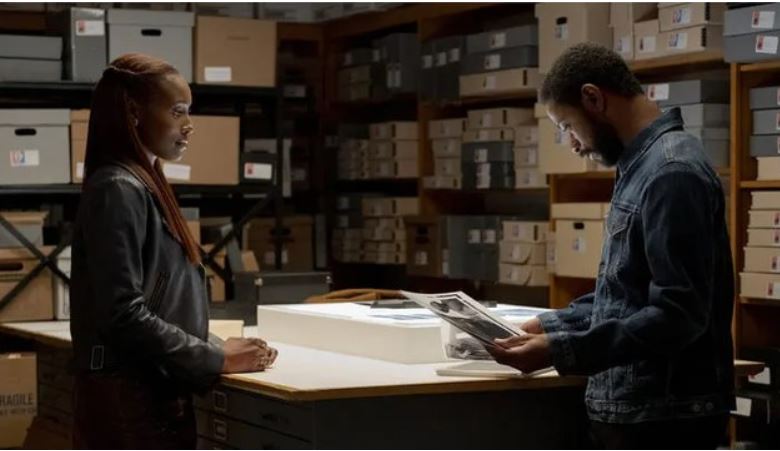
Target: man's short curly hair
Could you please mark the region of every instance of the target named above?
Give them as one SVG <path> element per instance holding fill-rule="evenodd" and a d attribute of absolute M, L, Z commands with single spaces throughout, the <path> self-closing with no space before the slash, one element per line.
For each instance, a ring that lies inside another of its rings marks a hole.
<path fill-rule="evenodd" d="M 581 86 L 589 83 L 607 91 L 626 97 L 644 94 L 641 85 L 624 61 L 617 53 L 603 46 L 591 43 L 581 43 L 568 48 L 555 62 L 545 78 L 540 93 L 540 102 L 545 103 L 557 103 L 577 106 L 581 106 Z"/>

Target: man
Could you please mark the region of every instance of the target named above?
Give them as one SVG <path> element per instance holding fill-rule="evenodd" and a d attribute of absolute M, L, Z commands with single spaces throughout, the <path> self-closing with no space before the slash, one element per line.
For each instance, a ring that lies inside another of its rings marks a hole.
<path fill-rule="evenodd" d="M 618 54 L 598 45 L 582 44 L 568 49 L 555 63 L 545 80 L 539 96 L 551 120 L 570 137 L 574 153 L 616 168 L 616 178 L 595 291 L 576 300 L 566 309 L 545 313 L 521 326 L 529 335 L 508 340 L 498 340 L 489 350 L 497 361 L 528 372 L 553 364 L 560 374 L 589 375 L 585 399 L 593 436 L 599 445 L 609 448 L 715 448 L 723 437 L 729 412 L 734 406 L 732 342 L 730 332 L 734 292 L 733 274 L 722 189 L 698 139 L 685 132 L 678 107 L 663 113 L 645 97 L 640 85 Z"/>

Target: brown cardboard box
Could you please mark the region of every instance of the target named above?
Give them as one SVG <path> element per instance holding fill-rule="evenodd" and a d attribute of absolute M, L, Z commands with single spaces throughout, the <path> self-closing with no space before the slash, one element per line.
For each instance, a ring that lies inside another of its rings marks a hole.
<path fill-rule="evenodd" d="M 42 211 L 0 211 L 0 214 L 28 239 L 34 245 L 40 246 L 43 245 L 43 224 L 49 212 Z M 21 248 L 22 246 L 18 239 L 12 235 L 4 228 L 0 226 L 0 248 Z"/>
<path fill-rule="evenodd" d="M 364 240 L 369 241 L 399 242 L 405 242 L 406 238 L 406 230 L 402 228 L 400 229 L 376 228 L 364 228 Z"/>
<path fill-rule="evenodd" d="M 658 3 L 658 17 L 661 32 L 671 31 L 673 30 L 711 24 L 723 24 L 726 7 L 726 3 L 708 3 Z"/>
<path fill-rule="evenodd" d="M 465 130 L 467 121 L 465 118 L 453 118 L 449 119 L 433 120 L 429 122 L 428 135 L 428 139 L 460 138 Z"/>
<path fill-rule="evenodd" d="M 534 123 L 534 113 L 533 109 L 512 108 L 495 108 L 493 109 L 472 110 L 468 111 L 468 128 L 473 130 L 478 129 L 488 129 L 514 127 L 523 124 Z"/>
<path fill-rule="evenodd" d="M 754 298 L 761 299 L 780 300 L 780 274 L 740 273 L 741 285 L 740 295 L 745 298 Z"/>
<path fill-rule="evenodd" d="M 634 24 L 633 28 L 634 42 L 634 51 L 633 58 L 636 60 L 655 58 L 663 55 L 663 51 L 659 36 L 659 21 L 655 19 Z"/>
<path fill-rule="evenodd" d="M 555 219 L 555 254 L 554 261 L 555 273 L 560 276 L 574 277 L 593 278 L 597 276 L 600 261 L 603 239 L 604 220 L 609 210 L 609 204 L 599 203 L 565 203 L 551 205 L 551 217 Z"/>
<path fill-rule="evenodd" d="M 385 141 L 371 141 L 369 148 L 369 158 L 374 159 L 413 160 L 416 162 L 418 157 L 419 141 L 415 140 L 392 141 L 387 140 Z"/>
<path fill-rule="evenodd" d="M 415 121 L 407 121 L 399 122 L 395 122 L 375 123 L 370 125 L 370 138 L 373 140 L 418 140 L 418 123 Z"/>
<path fill-rule="evenodd" d="M 595 161 L 585 158 L 579 156 L 572 151 L 568 135 L 562 132 L 555 126 L 551 120 L 542 118 L 539 122 L 539 169 L 542 173 L 549 174 L 581 173 L 595 170 L 597 165 Z"/>
<path fill-rule="evenodd" d="M 516 168 L 538 168 L 539 164 L 538 153 L 538 147 L 517 147 L 514 149 L 515 165 Z"/>
<path fill-rule="evenodd" d="M 515 147 L 521 147 L 538 146 L 538 124 L 534 118 L 531 122 L 535 125 L 528 125 L 515 127 L 514 132 L 515 137 L 514 142 Z"/>
<path fill-rule="evenodd" d="M 780 157 L 756 157 L 758 164 L 757 180 L 780 180 Z"/>
<path fill-rule="evenodd" d="M 218 17 L 198 16 L 194 42 L 195 50 L 195 79 L 198 84 L 225 84 L 241 86 L 275 87 L 276 79 L 277 32 L 276 23 L 272 21 Z"/>
<path fill-rule="evenodd" d="M 679 54 L 693 53 L 708 50 L 719 49 L 723 47 L 723 27 L 720 25 L 710 25 L 708 26 L 701 26 L 660 33 L 659 38 L 660 50 L 663 56 Z"/>
<path fill-rule="evenodd" d="M 434 158 L 460 158 L 461 154 L 461 146 L 462 142 L 461 139 L 436 139 L 431 142 L 432 146 L 432 150 Z"/>
<path fill-rule="evenodd" d="M 551 68 L 553 63 L 563 52 L 567 48 L 575 44 L 585 42 L 590 42 L 610 47 L 612 40 L 612 35 L 609 27 L 610 5 L 605 3 L 537 3 L 535 13 L 539 23 L 539 71 L 544 74 Z"/>
<path fill-rule="evenodd" d="M 37 412 L 37 376 L 36 355 L 32 353 L 9 353 L 0 355 L 0 397 L 3 401 L 0 405 L 0 448 L 19 448 L 23 445 L 29 427 Z"/>
<path fill-rule="evenodd" d="M 461 97 L 483 96 L 534 91 L 540 86 L 541 79 L 538 68 L 520 68 L 469 75 L 460 75 L 459 80 Z"/>
<path fill-rule="evenodd" d="M 54 316 L 53 306 L 52 277 L 49 269 L 45 269 L 36 277 L 8 304 L 0 312 L 0 322 L 27 321 L 45 321 L 52 320 Z M 9 249 L 0 249 L 0 298 L 4 297 L 25 276 L 37 265 L 37 259 L 27 250 L 23 248 L 11 248 Z M 42 247 L 40 252 L 47 254 L 53 250 L 49 247 Z"/>
<path fill-rule="evenodd" d="M 626 61 L 632 61 L 634 58 L 634 41 L 635 43 L 633 24 L 628 24 L 615 27 L 613 27 L 613 50 L 621 56 Z"/>
<path fill-rule="evenodd" d="M 291 271 L 311 271 L 314 265 L 313 250 L 313 219 L 308 216 L 290 216 L 284 218 L 282 230 L 284 237 L 282 247 L 282 270 Z M 245 227 L 243 248 L 250 250 L 254 253 L 256 259 L 265 270 L 273 270 L 275 262 L 275 251 L 273 235 L 275 224 L 275 218 L 252 219 Z"/>
<path fill-rule="evenodd" d="M 377 242 L 377 249 L 379 253 L 391 254 L 396 253 L 406 253 L 406 241 L 394 241 L 392 242 Z"/>
<path fill-rule="evenodd" d="M 658 17 L 658 10 L 657 3 L 622 3 L 610 3 L 610 27 L 614 28 L 627 25 L 646 20 L 653 19 Z"/>
<path fill-rule="evenodd" d="M 749 228 L 780 228 L 780 210 L 749 210 Z"/>
<path fill-rule="evenodd" d="M 369 171 L 371 178 L 376 179 L 416 178 L 418 175 L 418 163 L 416 159 L 410 160 L 399 160 L 388 159 L 384 160 L 375 160 L 371 161 Z"/>
<path fill-rule="evenodd" d="M 244 336 L 243 332 L 244 324 L 244 320 L 209 320 L 209 332 L 224 340 L 232 337 L 236 337 L 240 338 Z"/>
<path fill-rule="evenodd" d="M 239 155 L 239 118 L 223 116 L 191 116 L 195 131 L 190 140 L 189 146 L 181 160 L 174 162 L 163 162 L 163 171 L 171 184 L 216 185 L 238 185 Z"/>
<path fill-rule="evenodd" d="M 744 272 L 767 273 L 780 273 L 780 249 L 776 248 L 750 247 L 745 247 L 745 259 Z"/>
<path fill-rule="evenodd" d="M 534 222 L 522 221 L 506 220 L 502 221 L 503 237 L 503 241 L 508 242 L 535 243 L 546 243 L 549 230 L 549 222 Z"/>
<path fill-rule="evenodd" d="M 753 247 L 780 247 L 780 229 L 756 229 L 748 228 L 748 238 L 747 245 Z"/>
<path fill-rule="evenodd" d="M 458 176 L 459 177 L 437 176 L 429 176 L 423 178 L 423 187 L 426 189 L 447 189 L 458 190 L 462 188 L 462 178 Z"/>
<path fill-rule="evenodd" d="M 536 169 L 519 168 L 515 167 L 515 189 L 542 188 L 547 187 L 547 175 Z"/>
<path fill-rule="evenodd" d="M 196 243 L 200 243 L 201 241 L 200 220 L 193 220 L 191 221 L 186 221 L 186 224 Z"/>
<path fill-rule="evenodd" d="M 82 183 L 84 176 L 84 165 L 86 153 L 86 146 L 88 131 L 89 114 L 90 110 L 87 109 L 83 110 L 71 110 L 71 126 L 70 130 L 71 146 L 71 183 Z"/>
<path fill-rule="evenodd" d="M 752 198 L 752 202 L 751 206 L 752 210 L 780 210 L 780 191 L 755 191 L 751 193 Z"/>
<path fill-rule="evenodd" d="M 436 158 L 434 161 L 434 174 L 438 176 L 447 177 L 460 177 L 462 170 L 461 160 L 458 158 Z"/>
<path fill-rule="evenodd" d="M 551 218 L 556 219 L 577 219 L 600 220 L 605 220 L 610 208 L 610 203 L 556 203 L 551 205 Z"/>
<path fill-rule="evenodd" d="M 211 297 L 210 301 L 217 303 L 226 301 L 226 290 L 224 281 L 206 265 L 206 275 Z M 241 258 L 245 271 L 259 271 L 259 267 L 253 251 L 241 251 Z M 224 249 L 217 254 L 215 259 L 218 264 L 224 268 L 226 263 L 226 255 Z M 207 252 L 214 246 L 210 245 L 204 245 L 203 247 Z"/>
<path fill-rule="evenodd" d="M 419 199 L 415 197 L 398 197 L 394 198 L 363 198 L 363 215 L 367 217 L 393 217 L 419 214 L 419 207 L 420 209 Z"/>
<path fill-rule="evenodd" d="M 499 258 L 500 263 L 508 263 L 526 265 L 545 265 L 547 256 L 546 243 L 532 243 L 512 242 L 502 241 L 499 246 L 500 249 Z"/>
<path fill-rule="evenodd" d="M 472 129 L 464 132 L 462 141 L 463 143 L 478 142 L 515 141 L 515 128 L 496 128 L 494 129 Z"/>
<path fill-rule="evenodd" d="M 546 266 L 534 266 L 520 265 L 501 263 L 499 266 L 499 283 L 524 286 L 537 287 L 549 286 L 549 274 Z"/>

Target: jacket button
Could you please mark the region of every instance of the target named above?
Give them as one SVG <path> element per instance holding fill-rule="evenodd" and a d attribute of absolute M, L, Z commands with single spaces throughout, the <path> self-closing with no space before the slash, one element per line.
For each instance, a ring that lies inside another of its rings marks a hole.
<path fill-rule="evenodd" d="M 697 403 L 693 405 L 692 410 L 697 413 L 701 411 L 701 405 Z"/>
<path fill-rule="evenodd" d="M 707 402 L 705 407 L 707 411 L 712 411 L 714 408 L 714 404 L 711 402 Z"/>

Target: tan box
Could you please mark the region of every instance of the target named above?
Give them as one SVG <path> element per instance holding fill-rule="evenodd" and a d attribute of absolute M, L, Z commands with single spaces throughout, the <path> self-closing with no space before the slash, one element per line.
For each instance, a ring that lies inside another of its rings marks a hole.
<path fill-rule="evenodd" d="M 364 198 L 362 201 L 362 207 L 363 215 L 369 217 L 391 217 L 411 215 L 415 215 L 419 214 L 420 205 L 418 198 L 408 197 L 399 197 L 397 198 Z"/>
<path fill-rule="evenodd" d="M 749 228 L 780 228 L 780 210 L 765 210 L 767 211 L 759 210 L 749 210 Z"/>
<path fill-rule="evenodd" d="M 495 129 L 475 129 L 467 130 L 463 135 L 463 143 L 478 142 L 515 141 L 515 128 L 497 128 Z"/>
<path fill-rule="evenodd" d="M 780 229 L 756 229 L 748 228 L 748 238 L 747 245 L 753 247 L 780 247 Z"/>
<path fill-rule="evenodd" d="M 724 14 L 727 8 L 725 3 L 658 3 L 658 15 L 660 31 L 663 32 L 704 25 L 717 24 L 723 24 L 724 20 Z"/>
<path fill-rule="evenodd" d="M 761 299 L 780 300 L 780 274 L 740 273 L 741 282 L 740 287 L 740 295 L 745 298 L 754 298 Z"/>
<path fill-rule="evenodd" d="M 71 124 L 70 128 L 71 148 L 71 183 L 82 183 L 84 176 L 84 172 L 86 152 L 86 146 L 88 131 L 88 126 L 90 110 L 86 109 L 82 110 L 71 110 Z"/>
<path fill-rule="evenodd" d="M 461 160 L 458 158 L 436 158 L 434 161 L 434 174 L 438 176 L 447 177 L 460 177 L 462 174 L 462 169 Z"/>
<path fill-rule="evenodd" d="M 627 25 L 646 20 L 658 18 L 658 10 L 657 3 L 610 3 L 610 26 L 614 28 Z"/>
<path fill-rule="evenodd" d="M 519 68 L 492 72 L 469 75 L 461 75 L 459 78 L 461 97 L 486 96 L 502 94 L 528 92 L 537 90 L 542 82 L 537 68 Z"/>
<path fill-rule="evenodd" d="M 37 413 L 38 392 L 37 387 L 37 370 L 36 353 L 0 353 L 0 397 L 3 401 L 0 405 L 0 448 L 21 448 L 25 441 L 29 427 Z"/>
<path fill-rule="evenodd" d="M 536 169 L 519 168 L 515 167 L 515 189 L 540 188 L 547 187 L 547 175 Z"/>
<path fill-rule="evenodd" d="M 404 242 L 406 239 L 406 229 L 370 228 L 364 228 L 364 240 L 369 241 L 399 242 Z"/>
<path fill-rule="evenodd" d="M 763 273 L 780 273 L 780 248 L 749 247 L 745 247 L 745 259 L 744 272 Z"/>
<path fill-rule="evenodd" d="M 549 285 L 549 274 L 546 266 L 534 266 L 520 265 L 501 263 L 499 266 L 499 282 L 505 284 L 535 287 L 543 287 Z"/>
<path fill-rule="evenodd" d="M 282 253 L 282 270 L 289 271 L 311 271 L 314 265 L 313 248 L 313 219 L 309 216 L 286 216 L 283 221 L 281 232 L 283 236 Z M 264 269 L 273 269 L 275 264 L 275 251 L 273 231 L 275 227 L 275 218 L 252 219 L 244 228 L 242 248 L 252 251 L 256 259 Z"/>
<path fill-rule="evenodd" d="M 391 254 L 400 253 L 406 253 L 406 241 L 394 241 L 390 242 L 377 242 L 377 249 L 379 253 Z"/>
<path fill-rule="evenodd" d="M 244 324 L 244 320 L 209 320 L 209 332 L 224 340 L 234 337 L 240 338 L 244 336 L 243 332 Z"/>
<path fill-rule="evenodd" d="M 54 306 L 52 275 L 48 269 L 44 269 L 8 304 L 0 312 L 0 322 L 29 321 L 48 321 L 54 319 Z M 38 260 L 26 248 L 0 249 L 0 299 L 9 293 L 17 284 L 23 278 L 38 264 Z M 41 247 L 41 253 L 48 254 L 53 249 L 49 247 Z"/>
<path fill-rule="evenodd" d="M 604 220 L 569 220 L 555 220 L 555 272 L 558 276 L 588 278 L 597 278 L 604 236 Z"/>
<path fill-rule="evenodd" d="M 524 126 L 519 126 L 514 128 L 515 144 L 514 142 L 515 147 L 522 147 L 537 146 L 539 141 L 538 136 L 538 125 L 535 119 L 531 121 L 535 124 L 534 125 Z"/>
<path fill-rule="evenodd" d="M 405 252 L 379 252 L 376 257 L 375 261 L 377 264 L 390 265 L 406 265 L 406 256 Z"/>
<path fill-rule="evenodd" d="M 610 207 L 610 203 L 556 203 L 551 205 L 551 218 L 556 219 L 578 219 L 603 220 L 608 215 Z"/>
<path fill-rule="evenodd" d="M 575 44 L 585 42 L 591 42 L 609 47 L 613 38 L 609 27 L 610 7 L 609 3 L 537 3 L 535 12 L 539 25 L 539 72 L 547 73 L 555 61 L 563 52 L 567 48 Z"/>
<path fill-rule="evenodd" d="M 197 16 L 197 25 L 194 32 L 195 60 L 195 82 L 203 84 L 224 84 L 240 86 L 274 87 L 276 82 L 277 28 L 275 21 L 203 16 Z"/>
<path fill-rule="evenodd" d="M 371 141 L 366 139 L 346 139 L 341 143 L 340 148 L 346 150 L 356 152 L 359 154 L 362 151 L 368 151 Z"/>
<path fill-rule="evenodd" d="M 634 47 L 633 58 L 636 60 L 655 58 L 663 55 L 663 51 L 660 41 L 659 32 L 659 21 L 655 19 L 634 24 L 633 28 L 634 42 Z"/>
<path fill-rule="evenodd" d="M 364 221 L 364 228 L 379 229 L 405 229 L 405 223 L 404 218 L 399 217 L 391 218 L 369 218 Z"/>
<path fill-rule="evenodd" d="M 195 131 L 190 140 L 189 146 L 180 160 L 175 162 L 163 162 L 163 171 L 171 184 L 209 185 L 237 185 L 239 181 L 239 155 L 240 145 L 239 118 L 223 116 L 191 116 Z"/>
<path fill-rule="evenodd" d="M 780 157 L 756 157 L 758 170 L 757 173 L 757 180 L 780 180 Z"/>
<path fill-rule="evenodd" d="M 503 241 L 508 242 L 531 243 L 546 243 L 549 231 L 549 222 L 535 222 L 506 220 L 502 221 Z"/>
<path fill-rule="evenodd" d="M 694 53 L 708 50 L 721 49 L 723 46 L 723 27 L 719 25 L 710 25 L 708 26 L 701 26 L 659 33 L 659 40 L 663 56 L 668 56 L 678 54 Z"/>
<path fill-rule="evenodd" d="M 347 85 L 342 85 L 338 87 L 338 100 L 345 102 L 352 102 L 369 99 L 371 96 L 371 83 L 362 83 Z"/>
<path fill-rule="evenodd" d="M 754 210 L 780 210 L 780 191 L 755 191 L 751 193 L 752 198 L 751 209 Z"/>
<path fill-rule="evenodd" d="M 437 189 L 458 190 L 462 188 L 462 177 L 434 176 L 428 176 L 423 178 L 423 187 L 426 189 Z"/>
<path fill-rule="evenodd" d="M 531 243 L 513 242 L 501 241 L 499 247 L 500 248 L 499 259 L 500 263 L 509 263 L 527 265 L 545 265 L 547 256 L 546 243 Z"/>
<path fill-rule="evenodd" d="M 532 109 L 510 108 L 493 108 L 495 109 L 472 110 L 468 111 L 468 128 L 473 130 L 476 129 L 488 129 L 514 127 L 523 124 L 534 123 L 534 113 Z"/>
<path fill-rule="evenodd" d="M 560 131 L 553 123 L 550 119 L 539 119 L 539 169 L 542 173 L 549 174 L 581 173 L 595 170 L 597 165 L 595 161 L 578 156 L 573 151 L 567 134 Z"/>
<path fill-rule="evenodd" d="M 514 149 L 515 165 L 516 168 L 538 168 L 539 163 L 538 152 L 538 147 L 518 147 Z"/>
<path fill-rule="evenodd" d="M 376 123 L 370 125 L 370 138 L 373 140 L 418 140 L 418 123 L 415 121 L 404 121 L 402 122 L 394 122 Z"/>
<path fill-rule="evenodd" d="M 201 239 L 200 220 L 190 220 L 185 222 L 196 243 L 201 243 Z"/>
<path fill-rule="evenodd" d="M 467 121 L 465 118 L 455 118 L 449 119 L 433 120 L 429 122 L 428 134 L 429 139 L 456 138 L 460 138 L 465 130 Z"/>
<path fill-rule="evenodd" d="M 414 160 L 416 162 L 418 158 L 419 141 L 415 140 L 406 140 L 402 141 L 371 141 L 369 148 L 369 157 L 374 159 Z"/>
<path fill-rule="evenodd" d="M 626 61 L 632 61 L 634 58 L 634 45 L 635 39 L 633 25 L 629 24 L 627 25 L 622 25 L 617 27 L 613 27 L 613 50 L 621 56 Z"/>
<path fill-rule="evenodd" d="M 371 178 L 379 179 L 414 178 L 418 176 L 418 162 L 416 159 L 412 160 L 391 160 L 375 160 L 370 162 L 370 168 L 369 170 Z"/>
<path fill-rule="evenodd" d="M 432 150 L 434 158 L 461 158 L 461 146 L 462 142 L 461 139 L 436 139 L 431 142 L 432 146 Z"/>

